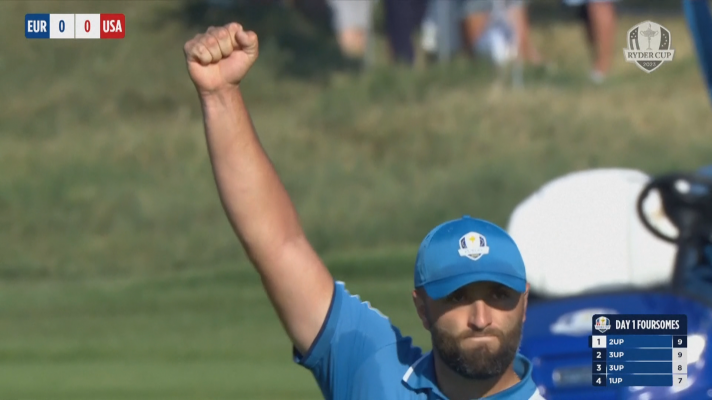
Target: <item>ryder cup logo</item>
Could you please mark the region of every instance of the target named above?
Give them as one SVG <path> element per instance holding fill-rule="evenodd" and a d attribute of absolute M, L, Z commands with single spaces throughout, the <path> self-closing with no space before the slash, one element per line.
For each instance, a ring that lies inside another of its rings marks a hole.
<path fill-rule="evenodd" d="M 627 36 L 628 48 L 624 49 L 625 58 L 627 62 L 636 64 L 639 68 L 647 73 L 654 71 L 665 62 L 673 61 L 674 50 L 671 47 L 671 35 L 669 30 L 655 22 L 645 21 L 635 26 L 629 30 Z"/>
<path fill-rule="evenodd" d="M 602 333 L 604 333 L 610 329 L 611 328 L 610 321 L 607 317 L 601 316 L 603 317 L 598 317 L 595 322 L 595 329 Z"/>
<path fill-rule="evenodd" d="M 459 241 L 459 252 L 460 256 L 469 258 L 475 261 L 489 253 L 489 247 L 488 247 L 484 236 L 475 232 L 470 232 L 463 236 Z"/>

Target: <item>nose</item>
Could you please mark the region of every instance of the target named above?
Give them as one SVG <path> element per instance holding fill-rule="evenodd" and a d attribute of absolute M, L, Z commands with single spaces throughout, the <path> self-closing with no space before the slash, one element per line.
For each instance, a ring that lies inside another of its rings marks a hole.
<path fill-rule="evenodd" d="M 478 300 L 471 304 L 470 308 L 469 323 L 470 327 L 474 330 L 483 330 L 492 324 L 492 317 L 491 308 L 482 300 Z"/>

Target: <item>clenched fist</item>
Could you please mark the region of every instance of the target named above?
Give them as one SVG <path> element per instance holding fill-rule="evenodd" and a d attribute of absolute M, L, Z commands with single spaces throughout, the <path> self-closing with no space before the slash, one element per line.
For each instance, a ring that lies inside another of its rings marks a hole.
<path fill-rule="evenodd" d="M 242 26 L 236 23 L 232 23 L 222 27 L 210 27 L 205 33 L 197 35 L 185 44 L 184 49 L 189 73 L 198 91 L 202 95 L 217 93 L 226 89 L 235 88 L 245 76 L 252 65 L 258 57 L 258 39 L 256 33 L 249 31 L 244 31 Z"/>

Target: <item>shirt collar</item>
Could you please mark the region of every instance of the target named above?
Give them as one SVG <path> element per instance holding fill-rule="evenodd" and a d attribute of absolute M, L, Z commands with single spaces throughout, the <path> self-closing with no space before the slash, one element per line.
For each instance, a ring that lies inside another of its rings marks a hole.
<path fill-rule="evenodd" d="M 427 353 L 414 362 L 403 376 L 402 380 L 405 386 L 414 391 L 427 391 L 439 398 L 444 399 L 448 398 L 437 388 L 432 351 Z M 525 357 L 520 354 L 517 354 L 514 361 L 514 370 L 520 378 L 520 382 L 513 386 L 503 391 L 492 396 L 487 397 L 488 400 L 494 400 L 514 398 L 527 398 L 536 392 L 537 388 L 531 377 L 532 369 L 530 361 Z M 516 394 L 520 396 L 511 397 Z"/>
<path fill-rule="evenodd" d="M 411 365 L 404 375 L 402 379 L 405 386 L 414 391 L 420 392 L 425 391 L 429 392 L 437 398 L 448 399 L 440 391 L 435 382 L 435 375 L 432 351 L 423 355 Z"/>

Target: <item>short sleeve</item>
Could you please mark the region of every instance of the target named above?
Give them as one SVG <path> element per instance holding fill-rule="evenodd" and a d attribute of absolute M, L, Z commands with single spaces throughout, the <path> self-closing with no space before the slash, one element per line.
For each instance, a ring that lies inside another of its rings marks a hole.
<path fill-rule="evenodd" d="M 303 356 L 294 348 L 294 361 L 312 371 L 323 394 L 326 399 L 343 399 L 351 388 L 353 376 L 363 362 L 384 347 L 398 342 L 402 337 L 399 330 L 391 324 L 389 319 L 357 296 L 349 294 L 343 282 L 335 282 L 335 290 L 328 313 L 320 332 L 309 350 Z"/>

